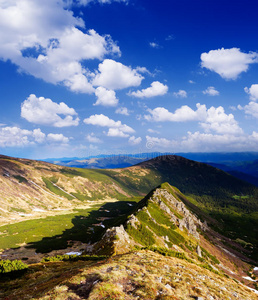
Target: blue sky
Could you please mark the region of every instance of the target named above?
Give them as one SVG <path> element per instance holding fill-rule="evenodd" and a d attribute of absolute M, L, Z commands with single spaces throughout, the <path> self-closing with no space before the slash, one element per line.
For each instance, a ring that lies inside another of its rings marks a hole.
<path fill-rule="evenodd" d="M 258 4 L 254 1 L 188 0 L 174 1 L 126 0 L 0 0 L 0 154 L 29 158 L 70 157 L 84 157 L 101 154 L 137 153 L 153 151 L 168 152 L 233 152 L 258 150 L 258 41 L 256 37 L 258 28 L 257 17 Z"/>

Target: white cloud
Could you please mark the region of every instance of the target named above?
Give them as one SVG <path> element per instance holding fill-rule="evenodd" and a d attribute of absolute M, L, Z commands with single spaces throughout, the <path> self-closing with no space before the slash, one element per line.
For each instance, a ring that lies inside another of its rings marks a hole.
<path fill-rule="evenodd" d="M 213 131 L 220 134 L 242 134 L 243 130 L 239 127 L 238 122 L 234 119 L 234 115 L 232 114 L 226 114 L 223 107 L 220 106 L 216 108 L 214 107 L 207 109 L 207 112 L 204 121 L 200 123 L 201 127 L 207 132 Z"/>
<path fill-rule="evenodd" d="M 195 84 L 196 83 L 192 80 L 187 81 L 191 84 Z"/>
<path fill-rule="evenodd" d="M 176 144 L 176 142 L 172 140 L 169 140 L 165 138 L 161 138 L 146 136 L 146 146 L 148 149 L 159 148 L 170 148 L 175 146 Z"/>
<path fill-rule="evenodd" d="M 77 3 L 84 6 L 88 5 L 91 2 L 96 2 L 102 4 L 111 4 L 113 2 L 119 2 L 128 3 L 129 0 L 76 0 Z M 70 1 L 72 0 L 67 0 Z"/>
<path fill-rule="evenodd" d="M 104 127 L 108 127 L 109 129 L 107 135 L 107 136 L 118 137 L 129 137 L 129 134 L 135 132 L 134 129 L 125 124 L 122 124 L 121 121 L 115 121 L 106 116 L 102 114 L 98 115 L 96 114 L 94 115 L 93 115 L 88 118 L 84 119 L 84 123 L 86 124 Z"/>
<path fill-rule="evenodd" d="M 163 107 L 158 107 L 152 110 L 148 108 L 148 112 L 151 114 L 150 115 L 146 115 L 144 116 L 146 120 L 150 121 L 159 122 L 163 122 L 167 121 L 176 122 L 197 121 L 199 121 L 203 119 L 206 114 L 206 106 L 204 105 L 200 105 L 199 103 L 195 106 L 197 106 L 197 110 L 195 111 L 189 107 L 190 106 L 185 105 L 179 108 L 173 113 L 169 112 L 168 110 Z"/>
<path fill-rule="evenodd" d="M 21 105 L 21 116 L 28 121 L 32 123 L 57 127 L 77 126 L 79 123 L 79 119 L 77 116 L 77 114 L 73 108 L 69 108 L 64 102 L 58 103 L 53 102 L 51 99 L 42 97 L 37 98 L 35 94 L 31 94 Z M 63 119 L 60 115 L 64 115 Z"/>
<path fill-rule="evenodd" d="M 205 94 L 211 96 L 218 96 L 220 94 L 219 91 L 218 91 L 212 86 L 208 87 L 205 91 L 204 89 L 203 94 Z"/>
<path fill-rule="evenodd" d="M 166 94 L 168 90 L 168 86 L 163 84 L 158 81 L 153 81 L 155 82 L 152 82 L 150 87 L 145 89 L 139 90 L 135 92 L 131 92 L 127 94 L 138 98 L 147 98 L 164 95 Z"/>
<path fill-rule="evenodd" d="M 42 132 L 41 129 L 37 128 L 39 129 L 34 129 L 32 133 L 32 135 L 35 140 L 35 142 L 39 143 L 40 144 L 44 142 L 45 141 L 45 137 L 46 137 L 45 133 Z"/>
<path fill-rule="evenodd" d="M 217 50 L 212 50 L 207 53 L 201 53 L 201 66 L 215 72 L 221 76 L 222 78 L 230 80 L 231 79 L 235 79 L 243 72 L 247 71 L 250 64 L 257 63 L 258 61 L 258 53 L 252 52 L 247 53 L 241 52 L 240 48 L 236 48 L 226 49 L 222 48 Z"/>
<path fill-rule="evenodd" d="M 158 43 L 154 42 L 150 42 L 149 45 L 152 49 L 153 48 L 159 49 L 161 47 Z"/>
<path fill-rule="evenodd" d="M 238 109 L 234 106 L 229 106 L 229 107 L 232 111 L 236 111 Z"/>
<path fill-rule="evenodd" d="M 115 113 L 124 115 L 129 116 L 129 112 L 127 108 L 125 107 L 120 107 L 116 109 Z"/>
<path fill-rule="evenodd" d="M 206 105 L 201 105 L 197 103 L 195 111 L 188 106 L 183 106 L 178 109 L 173 113 L 169 112 L 168 110 L 163 107 L 158 107 L 152 110 L 148 108 L 149 115 L 144 116 L 146 120 L 150 121 L 159 122 L 164 122 L 166 121 L 175 122 L 198 121 L 200 125 L 206 132 L 213 131 L 219 133 L 242 133 L 242 129 L 239 127 L 238 123 L 234 118 L 234 114 L 226 114 L 223 107 L 220 106 L 216 108 L 211 106 L 208 110 Z"/>
<path fill-rule="evenodd" d="M 98 69 L 99 71 L 93 81 L 93 86 L 101 86 L 113 90 L 117 90 L 126 88 L 134 86 L 139 86 L 144 78 L 143 76 L 139 74 L 137 70 L 110 59 L 105 59 L 101 64 L 100 62 Z"/>
<path fill-rule="evenodd" d="M 146 147 L 149 149 L 158 149 L 162 148 L 165 150 L 172 152 L 186 152 L 186 148 L 188 152 L 194 152 L 229 151 L 256 151 L 258 146 L 258 132 L 254 132 L 250 135 L 244 134 L 223 134 L 201 133 L 198 131 L 193 133 L 189 131 L 186 136 L 179 140 L 171 140 L 164 138 L 158 138 L 154 137 L 146 136 Z"/>
<path fill-rule="evenodd" d="M 244 110 L 246 115 L 247 114 L 253 116 L 253 117 L 258 119 L 258 103 L 253 101 L 251 101 L 247 106 L 246 104 L 243 108 L 241 105 L 238 105 L 238 109 L 240 110 Z"/>
<path fill-rule="evenodd" d="M 119 128 L 109 128 L 107 135 L 107 136 L 112 137 L 122 137 L 124 138 L 129 137 L 129 134 L 125 133 L 124 131 Z"/>
<path fill-rule="evenodd" d="M 18 66 L 20 70 L 54 84 L 63 84 L 75 92 L 90 93 L 94 92 L 94 89 L 89 81 L 89 73 L 87 69 L 83 64 L 85 60 L 94 59 L 103 59 L 105 55 L 110 54 L 120 55 L 119 47 L 114 43 L 109 35 L 102 36 L 92 29 L 85 33 L 78 28 L 85 28 L 84 20 L 73 16 L 73 12 L 68 9 L 65 9 L 63 1 L 42 0 L 14 0 L 10 1 L 0 1 L 0 59 L 5 61 L 9 60 L 14 64 Z"/>
<path fill-rule="evenodd" d="M 102 141 L 97 137 L 96 137 L 94 133 L 90 133 L 92 134 L 88 134 L 86 137 L 87 140 L 91 143 L 101 143 Z"/>
<path fill-rule="evenodd" d="M 135 136 L 131 136 L 128 141 L 129 143 L 129 144 L 133 145 L 137 145 L 141 143 L 142 139 L 141 137 L 136 138 Z"/>
<path fill-rule="evenodd" d="M 153 77 L 156 75 L 152 73 L 145 67 L 139 67 L 139 66 L 134 69 L 139 73 L 145 74 L 145 73 Z"/>
<path fill-rule="evenodd" d="M 21 129 L 17 127 L 2 127 L 4 128 L 0 128 L 0 146 L 3 147 L 23 147 L 25 146 L 34 144 L 36 140 L 34 136 L 33 135 L 33 131 L 32 131 Z M 41 132 L 39 128 L 35 133 L 36 137 L 38 137 L 40 132 Z"/>
<path fill-rule="evenodd" d="M 258 100 L 258 84 L 252 84 L 250 88 L 245 87 L 244 89 L 247 94 L 249 94 L 250 100 L 254 101 Z"/>
<path fill-rule="evenodd" d="M 180 149 L 188 149 L 188 151 L 195 152 L 202 151 L 200 152 L 221 151 L 256 151 L 258 146 L 258 133 L 254 132 L 250 135 L 243 134 L 243 135 L 220 134 L 216 134 L 195 132 L 194 133 L 188 132 L 188 135 L 184 139 L 184 140 L 180 142 Z"/>
<path fill-rule="evenodd" d="M 184 90 L 179 90 L 178 92 L 174 92 L 173 94 L 175 97 L 182 98 L 187 98 L 187 92 Z"/>
<path fill-rule="evenodd" d="M 69 138 L 66 137 L 62 134 L 55 134 L 51 133 L 47 135 L 47 141 L 51 143 L 66 144 L 69 142 Z"/>
<path fill-rule="evenodd" d="M 161 134 L 160 133 L 160 132 L 156 130 L 150 129 L 146 130 L 151 133 Z"/>
<path fill-rule="evenodd" d="M 0 128 L 0 147 L 22 147 L 50 143 L 50 144 L 54 143 L 58 143 L 67 144 L 69 141 L 69 139 L 61 134 L 53 134 L 51 133 L 47 135 L 41 131 L 41 129 L 28 130 L 17 128 L 19 127 L 2 127 L 4 128 Z"/>
<path fill-rule="evenodd" d="M 116 97 L 116 95 L 115 91 L 106 89 L 107 88 L 102 87 L 98 87 L 95 91 L 95 96 L 96 94 L 97 99 L 96 103 L 94 105 L 112 106 L 116 106 L 117 105 L 119 101 Z"/>

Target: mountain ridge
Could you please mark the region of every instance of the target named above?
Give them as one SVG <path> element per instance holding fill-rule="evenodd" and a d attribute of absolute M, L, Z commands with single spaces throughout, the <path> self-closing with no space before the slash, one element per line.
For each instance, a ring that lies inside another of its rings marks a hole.
<path fill-rule="evenodd" d="M 225 245 L 225 241 L 234 242 L 215 232 L 186 206 L 183 200 L 185 196 L 176 188 L 171 186 L 167 182 L 163 184 L 154 189 L 139 202 L 132 213 L 128 214 L 126 221 L 118 226 L 109 228 L 98 242 L 87 245 L 85 251 L 100 255 L 109 255 L 108 259 L 96 263 L 92 261 L 86 262 L 78 256 L 74 263 L 71 257 L 71 262 L 61 261 L 66 256 L 47 257 L 39 264 L 29 266 L 29 272 L 19 279 L 14 281 L 8 279 L 12 290 L 5 287 L 0 294 L 9 297 L 15 295 L 21 299 L 28 299 L 32 297 L 43 300 L 52 299 L 103 299 L 142 299 L 146 300 L 187 299 L 229 299 L 233 297 L 237 299 L 250 300 L 255 298 L 257 293 L 253 288 L 250 281 L 246 275 L 250 273 L 248 264 L 242 260 L 249 260 L 242 252 L 243 248 L 240 244 L 234 251 L 229 245 Z M 30 286 L 35 288 L 27 289 L 24 282 L 30 279 Z M 58 278 L 53 280 L 53 273 Z M 250 286 L 242 285 L 241 281 Z M 251 278 L 255 278 L 254 273 Z"/>

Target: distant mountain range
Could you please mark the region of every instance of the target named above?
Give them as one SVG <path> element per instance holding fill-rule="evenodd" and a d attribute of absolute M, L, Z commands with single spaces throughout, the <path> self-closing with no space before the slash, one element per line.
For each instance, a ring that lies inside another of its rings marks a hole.
<path fill-rule="evenodd" d="M 241 152 L 239 153 L 177 153 L 176 155 L 184 157 L 193 160 L 206 163 L 222 170 L 240 179 L 255 185 L 258 186 L 258 152 Z M 74 167 L 96 169 L 106 169 L 123 168 L 131 166 L 147 160 L 152 159 L 161 155 L 174 155 L 171 153 L 166 153 L 152 152 L 150 153 L 129 154 L 113 155 L 101 155 L 84 158 L 58 158 L 46 159 L 45 161 L 56 164 L 69 167 Z"/>

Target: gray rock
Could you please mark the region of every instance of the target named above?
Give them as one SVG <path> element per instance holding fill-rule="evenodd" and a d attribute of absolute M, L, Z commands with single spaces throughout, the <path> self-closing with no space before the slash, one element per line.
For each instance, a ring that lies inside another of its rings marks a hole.
<path fill-rule="evenodd" d="M 201 257 L 202 257 L 202 254 L 201 249 L 199 245 L 197 245 L 196 251 L 198 256 Z"/>

